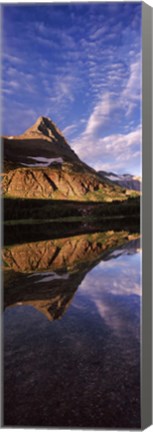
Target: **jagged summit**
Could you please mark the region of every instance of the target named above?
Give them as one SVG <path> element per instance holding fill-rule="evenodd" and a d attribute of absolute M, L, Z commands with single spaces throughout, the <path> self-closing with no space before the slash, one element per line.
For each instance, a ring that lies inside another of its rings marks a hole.
<path fill-rule="evenodd" d="M 4 137 L 4 157 L 6 161 L 19 163 L 22 166 L 48 166 L 54 162 L 62 162 L 75 163 L 83 165 L 79 158 L 71 148 L 61 132 L 53 121 L 49 118 L 44 116 L 40 116 L 33 125 L 20 135 L 8 137 Z"/>
<path fill-rule="evenodd" d="M 57 127 L 53 121 L 49 118 L 48 117 L 40 116 L 33 125 L 24 132 L 24 135 L 30 135 L 39 134 L 43 135 L 47 137 L 53 138 L 57 140 L 60 138 L 64 139 L 65 143 L 67 143 L 66 142 L 62 133 Z"/>
<path fill-rule="evenodd" d="M 49 118 L 44 116 L 40 116 L 33 125 L 29 128 L 21 135 L 18 137 L 23 140 L 27 139 L 31 141 L 31 149 L 36 142 L 35 140 L 39 141 L 38 148 L 39 153 L 42 145 L 43 147 L 41 150 L 41 155 L 38 154 L 41 158 L 43 155 L 51 158 L 58 157 L 62 157 L 66 161 L 71 161 L 80 162 L 79 158 L 71 148 L 61 132 L 53 121 Z M 49 145 L 48 150 L 46 155 L 47 145 Z M 41 144 L 40 142 L 41 139 Z"/>

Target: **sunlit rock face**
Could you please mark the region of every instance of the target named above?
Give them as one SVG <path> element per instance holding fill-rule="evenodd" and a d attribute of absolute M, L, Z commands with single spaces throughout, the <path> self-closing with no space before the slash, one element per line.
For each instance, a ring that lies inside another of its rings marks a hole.
<path fill-rule="evenodd" d="M 137 243 L 138 235 L 131 236 L 125 231 L 118 232 L 110 231 L 101 233 L 87 234 L 68 238 L 29 243 L 3 248 L 4 276 L 4 301 L 5 307 L 19 305 L 31 305 L 42 313 L 51 320 L 60 318 L 67 309 L 78 287 L 84 279 L 87 273 L 101 261 L 112 259 L 123 254 L 125 250 L 132 242 L 134 251 L 138 247 Z"/>

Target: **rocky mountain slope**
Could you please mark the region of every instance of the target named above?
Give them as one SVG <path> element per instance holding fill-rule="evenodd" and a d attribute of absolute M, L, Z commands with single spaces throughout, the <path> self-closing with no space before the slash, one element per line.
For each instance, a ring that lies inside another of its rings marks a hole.
<path fill-rule="evenodd" d="M 109 180 L 113 182 L 115 184 L 127 189 L 131 190 L 140 191 L 141 189 L 141 177 L 128 174 L 118 175 L 116 173 L 101 171 L 99 171 L 98 173 L 104 180 L 104 178 Z"/>
<path fill-rule="evenodd" d="M 99 174 L 80 160 L 73 150 L 69 146 L 61 132 L 51 120 L 45 117 L 40 117 L 32 127 L 19 136 L 3 137 L 4 151 L 4 171 L 2 175 L 2 188 L 4 196 L 8 197 L 29 198 L 42 198 L 70 200 L 85 201 L 103 201 L 124 200 L 129 196 L 129 192 L 121 188 L 108 179 Z"/>

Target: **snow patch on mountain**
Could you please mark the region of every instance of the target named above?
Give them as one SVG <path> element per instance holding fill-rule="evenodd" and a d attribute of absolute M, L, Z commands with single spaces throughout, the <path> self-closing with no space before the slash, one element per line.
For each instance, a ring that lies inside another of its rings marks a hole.
<path fill-rule="evenodd" d="M 37 167 L 35 166 L 43 167 L 47 167 L 51 165 L 51 164 L 55 162 L 58 163 L 64 163 L 63 158 L 59 157 L 60 158 L 52 158 L 40 157 L 36 157 L 28 156 L 27 158 L 31 159 L 29 160 L 33 159 L 35 162 L 31 164 L 30 163 L 26 164 L 28 163 L 22 163 L 22 165 L 32 167 Z"/>

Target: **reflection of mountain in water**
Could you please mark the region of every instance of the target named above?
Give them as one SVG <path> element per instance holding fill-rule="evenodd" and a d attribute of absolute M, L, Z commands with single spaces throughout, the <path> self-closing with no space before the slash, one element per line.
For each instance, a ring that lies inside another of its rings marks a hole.
<path fill-rule="evenodd" d="M 4 278 L 5 291 L 4 294 L 4 301 L 5 307 L 19 305 L 31 305 L 44 314 L 50 320 L 59 318 L 66 310 L 70 303 L 75 292 L 87 273 L 101 260 L 106 260 L 124 253 L 127 248 L 132 244 L 134 249 L 138 248 L 137 241 L 138 235 L 130 235 L 125 231 L 118 232 L 110 231 L 105 232 L 90 234 L 55 240 L 50 240 L 13 246 L 4 248 L 3 253 L 3 258 L 5 267 Z"/>

